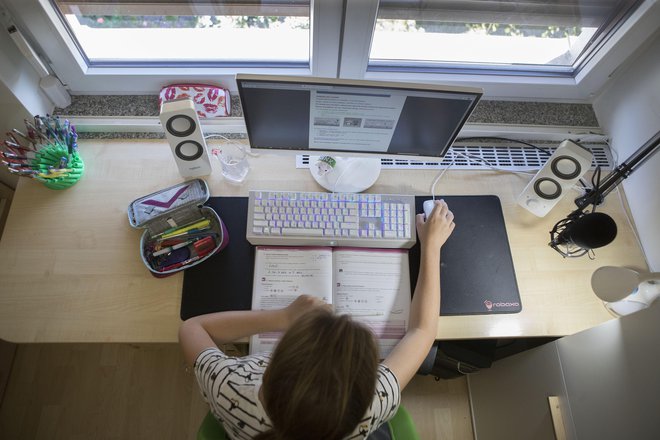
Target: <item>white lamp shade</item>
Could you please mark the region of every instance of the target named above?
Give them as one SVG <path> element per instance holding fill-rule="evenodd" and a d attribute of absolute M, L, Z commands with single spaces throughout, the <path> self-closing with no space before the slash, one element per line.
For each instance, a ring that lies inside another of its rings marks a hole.
<path fill-rule="evenodd" d="M 648 307 L 654 301 L 660 296 L 660 273 L 649 273 L 641 274 L 629 268 L 606 266 L 598 269 L 593 273 L 591 281 L 592 288 L 597 296 L 604 301 L 607 309 L 619 316 L 628 315 Z"/>
<path fill-rule="evenodd" d="M 611 266 L 605 266 L 598 269 L 592 274 L 591 283 L 594 293 L 602 300 L 606 302 L 611 302 L 621 300 L 633 292 L 637 287 L 640 281 L 638 272 L 628 268 Z"/>

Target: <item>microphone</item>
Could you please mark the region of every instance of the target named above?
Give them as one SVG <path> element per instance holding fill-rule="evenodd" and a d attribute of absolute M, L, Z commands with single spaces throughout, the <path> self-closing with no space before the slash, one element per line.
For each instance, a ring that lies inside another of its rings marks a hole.
<path fill-rule="evenodd" d="M 552 231 L 550 232 L 551 238 L 550 246 L 565 257 L 576 257 L 581 256 L 587 253 L 592 249 L 602 247 L 610 243 L 615 239 L 617 232 L 617 227 L 615 222 L 609 215 L 598 212 L 593 212 L 585 214 L 580 211 L 576 211 L 556 224 Z M 560 246 L 564 246 L 565 250 L 560 249 Z"/>

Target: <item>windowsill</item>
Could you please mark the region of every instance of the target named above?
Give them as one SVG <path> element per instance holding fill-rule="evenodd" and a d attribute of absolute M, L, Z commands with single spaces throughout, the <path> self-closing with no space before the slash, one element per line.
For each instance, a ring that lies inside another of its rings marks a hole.
<path fill-rule="evenodd" d="M 591 105 L 587 104 L 481 100 L 466 124 L 471 125 L 484 125 L 544 127 L 578 127 L 586 131 L 590 129 L 599 130 L 599 125 Z M 72 97 L 72 104 L 64 109 L 57 108 L 54 113 L 62 117 L 75 118 L 129 118 L 133 117 L 148 120 L 159 116 L 158 95 L 77 95 Z M 115 127 L 106 131 L 97 129 L 89 130 L 79 125 L 78 127 L 81 137 L 94 138 L 138 137 L 143 138 L 160 138 L 164 137 L 160 130 L 127 130 L 123 133 Z M 235 94 L 232 98 L 231 118 L 240 118 L 242 114 L 239 97 Z M 233 136 L 242 136 L 234 132 Z M 224 119 L 218 117 L 216 121 Z"/>

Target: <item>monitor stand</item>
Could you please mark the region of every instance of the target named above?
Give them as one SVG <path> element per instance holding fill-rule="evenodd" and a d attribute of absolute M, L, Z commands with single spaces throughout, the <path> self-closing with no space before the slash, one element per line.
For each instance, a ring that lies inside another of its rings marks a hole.
<path fill-rule="evenodd" d="M 329 156 L 310 156 L 310 172 L 317 183 L 329 191 L 334 192 L 342 192 L 359 193 L 369 188 L 375 183 L 379 176 L 381 168 L 381 158 L 352 157 Z"/>

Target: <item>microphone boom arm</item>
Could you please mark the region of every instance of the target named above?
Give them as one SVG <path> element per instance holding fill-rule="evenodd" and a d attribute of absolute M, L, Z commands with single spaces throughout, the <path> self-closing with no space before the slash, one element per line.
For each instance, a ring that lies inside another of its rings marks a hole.
<path fill-rule="evenodd" d="M 597 205 L 601 204 L 607 195 L 634 171 L 650 158 L 653 154 L 657 152 L 660 145 L 660 132 L 658 132 L 627 159 L 619 165 L 600 182 L 596 188 L 587 191 L 586 194 L 576 199 L 575 202 L 580 212 L 587 208 L 590 205 Z"/>
<path fill-rule="evenodd" d="M 565 257 L 578 257 L 589 253 L 591 249 L 571 244 L 565 236 L 572 224 L 580 220 L 583 216 L 595 214 L 585 214 L 584 210 L 591 205 L 596 206 L 602 203 L 605 197 L 625 179 L 651 157 L 660 148 L 660 131 L 652 137 L 627 159 L 613 170 L 603 179 L 595 184 L 593 189 L 587 190 L 586 194 L 574 200 L 578 208 L 555 224 L 550 234 L 551 239 L 549 246 Z M 616 233 L 616 225 L 612 222 L 614 229 L 614 236 Z M 566 246 L 565 250 L 560 249 L 562 245 Z M 598 247 L 604 245 L 600 243 Z"/>

